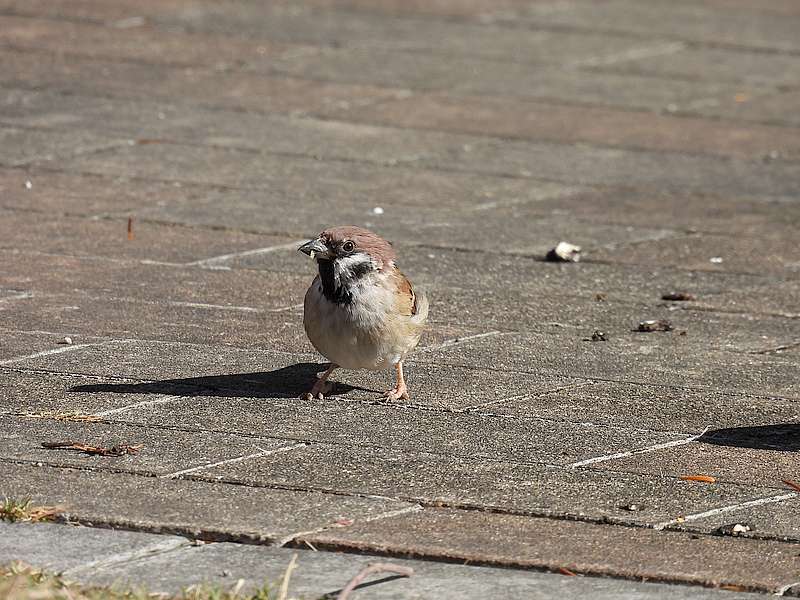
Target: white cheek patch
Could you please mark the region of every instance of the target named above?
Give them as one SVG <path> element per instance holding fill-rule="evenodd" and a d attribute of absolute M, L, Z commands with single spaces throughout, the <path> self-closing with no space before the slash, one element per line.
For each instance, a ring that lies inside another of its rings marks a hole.
<path fill-rule="evenodd" d="M 340 258 L 334 261 L 334 274 L 337 279 L 351 279 L 358 274 L 363 274 L 375 269 L 374 263 L 371 257 L 364 253 L 359 252 L 355 254 Z"/>

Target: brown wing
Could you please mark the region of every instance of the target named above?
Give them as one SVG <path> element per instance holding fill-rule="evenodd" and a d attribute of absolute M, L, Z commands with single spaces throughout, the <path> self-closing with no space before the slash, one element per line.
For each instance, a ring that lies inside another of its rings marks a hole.
<path fill-rule="evenodd" d="M 397 270 L 397 303 L 400 314 L 411 316 L 417 314 L 417 299 L 411 283 L 406 276 Z"/>

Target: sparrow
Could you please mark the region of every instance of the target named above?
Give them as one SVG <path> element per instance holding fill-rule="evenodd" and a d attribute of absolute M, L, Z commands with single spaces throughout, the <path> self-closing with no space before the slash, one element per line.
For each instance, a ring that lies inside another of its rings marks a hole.
<path fill-rule="evenodd" d="M 317 261 L 318 271 L 304 298 L 304 325 L 306 333 L 314 348 L 332 363 L 316 382 L 305 398 L 322 398 L 330 389 L 327 379 L 336 368 L 380 370 L 395 368 L 397 385 L 385 394 L 388 400 L 410 399 L 403 373 L 403 360 L 417 345 L 427 319 L 429 304 L 424 292 L 414 288 L 409 280 L 396 266 L 396 254 L 391 244 L 373 232 L 354 226 L 328 228 L 315 238 L 302 245 L 299 250 Z"/>

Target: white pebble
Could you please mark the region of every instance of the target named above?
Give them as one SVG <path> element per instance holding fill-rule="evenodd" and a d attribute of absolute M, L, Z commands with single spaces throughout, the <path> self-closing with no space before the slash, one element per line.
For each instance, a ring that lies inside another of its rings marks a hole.
<path fill-rule="evenodd" d="M 711 263 L 718 264 L 723 262 L 723 258 L 721 257 L 714 257 L 710 258 L 710 260 Z"/>
<path fill-rule="evenodd" d="M 33 185 L 31 181 L 30 180 L 26 180 L 24 186 L 25 188 L 29 190 L 32 189 Z"/>
<path fill-rule="evenodd" d="M 384 209 L 381 207 L 377 206 L 372 209 L 372 213 L 376 215 L 379 215 L 384 214 Z"/>

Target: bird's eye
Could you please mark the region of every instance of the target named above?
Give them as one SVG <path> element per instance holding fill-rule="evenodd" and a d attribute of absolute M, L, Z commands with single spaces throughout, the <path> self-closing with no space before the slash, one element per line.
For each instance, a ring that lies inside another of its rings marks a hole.
<path fill-rule="evenodd" d="M 342 246 L 342 249 L 346 252 L 352 252 L 355 248 L 355 243 L 349 240 L 347 242 L 346 240 Z"/>

